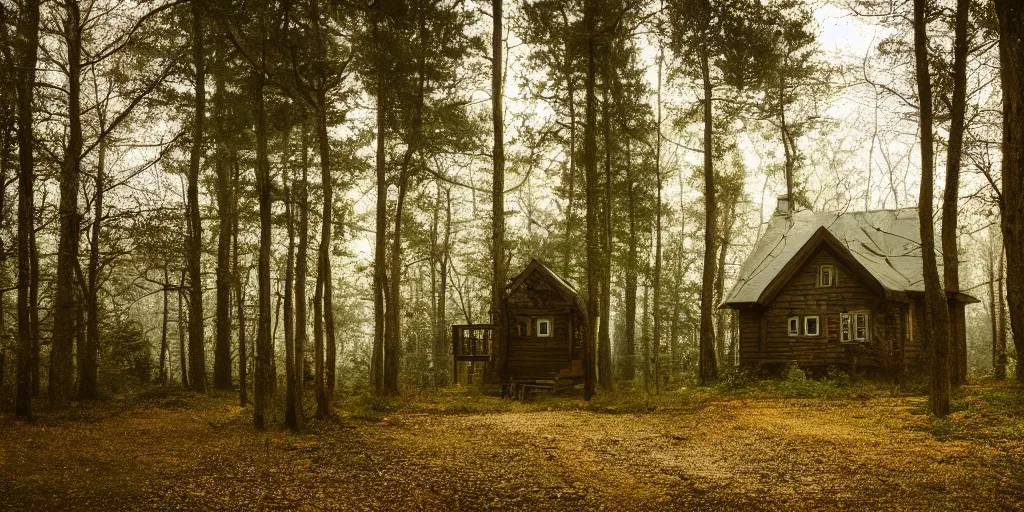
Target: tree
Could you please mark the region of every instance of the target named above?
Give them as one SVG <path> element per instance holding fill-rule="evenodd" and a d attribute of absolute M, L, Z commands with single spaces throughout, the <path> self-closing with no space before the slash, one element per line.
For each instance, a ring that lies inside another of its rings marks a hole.
<path fill-rule="evenodd" d="M 17 26 L 18 44 L 15 48 L 18 62 L 17 73 L 17 129 L 19 168 L 18 177 L 18 296 L 18 329 L 17 386 L 15 412 L 18 417 L 32 419 L 33 373 L 33 360 L 38 364 L 36 338 L 33 323 L 38 317 L 33 312 L 38 308 L 32 293 L 33 276 L 38 274 L 33 269 L 33 256 L 35 252 L 34 233 L 34 187 L 35 163 L 33 151 L 33 98 L 39 42 L 40 0 L 25 0 L 19 13 Z"/>
<path fill-rule="evenodd" d="M 718 374 L 715 353 L 714 302 L 718 239 L 717 235 L 719 202 L 716 197 L 718 173 L 715 168 L 715 159 L 722 145 L 716 143 L 714 109 L 715 100 L 728 100 L 737 105 L 750 104 L 751 100 L 742 96 L 753 91 L 765 89 L 766 71 L 772 69 L 760 61 L 772 56 L 774 30 L 769 14 L 758 4 L 744 0 L 672 0 L 666 4 L 670 33 L 670 44 L 678 60 L 679 73 L 698 83 L 702 94 L 700 102 L 703 130 L 702 153 L 703 159 L 704 223 L 704 250 L 700 304 L 699 356 L 700 383 L 707 384 L 717 380 Z"/>
<path fill-rule="evenodd" d="M 80 218 L 78 202 L 83 147 L 81 89 L 82 61 L 82 22 L 80 6 L 78 0 L 64 0 L 62 5 L 64 37 L 67 55 L 67 98 L 68 132 L 59 179 L 60 190 L 58 258 L 54 305 L 54 327 L 50 358 L 48 391 L 51 404 L 61 404 L 72 397 L 74 372 L 73 353 L 76 335 L 79 325 L 79 292 L 75 271 L 78 266 L 78 257 L 80 234 Z"/>
<path fill-rule="evenodd" d="M 493 137 L 492 219 L 491 252 L 493 281 L 492 282 L 491 309 L 495 327 L 495 370 L 499 379 L 503 375 L 505 368 L 506 340 L 504 335 L 506 322 L 503 297 L 507 275 L 505 264 L 505 194 L 504 187 L 505 163 L 504 146 L 503 77 L 504 69 L 502 64 L 503 36 L 502 0 L 492 0 L 491 97 Z"/>
<path fill-rule="evenodd" d="M 194 73 L 194 111 L 188 175 L 188 185 L 186 201 L 189 239 L 188 245 L 189 309 L 189 330 L 188 334 L 189 362 L 189 382 L 192 390 L 205 393 L 206 387 L 206 367 L 204 329 L 202 271 L 201 265 L 202 249 L 202 225 L 199 204 L 199 180 L 203 150 L 206 109 L 206 83 L 204 32 L 202 20 L 204 15 L 203 0 L 191 0 L 191 17 L 192 61 Z"/>
<path fill-rule="evenodd" d="M 959 278 L 959 257 L 960 253 L 957 240 L 959 180 L 964 137 L 967 87 L 967 72 L 968 42 L 967 37 L 970 0 L 957 0 L 955 19 L 955 30 L 952 101 L 950 107 L 950 124 L 946 160 L 946 173 L 942 214 L 941 245 L 943 253 L 943 272 L 945 292 L 948 298 L 955 297 L 960 291 Z M 967 347 L 961 347 L 959 342 L 952 342 L 954 357 L 951 363 L 951 383 L 955 385 L 966 383 L 967 374 L 966 354 L 960 352 Z M 949 315 L 951 319 L 957 310 L 957 300 L 948 299 Z M 965 329 L 966 325 L 958 325 L 957 329 Z M 959 335 L 954 334 L 952 339 L 959 339 Z"/>
<path fill-rule="evenodd" d="M 599 268 L 600 248 L 598 234 L 598 212 L 597 153 L 596 138 L 597 124 L 595 99 L 597 38 L 598 34 L 597 18 L 599 9 L 596 0 L 584 0 L 584 23 L 586 39 L 585 118 L 583 158 L 585 171 L 586 247 L 587 279 L 586 318 L 587 324 L 583 363 L 585 376 L 584 391 L 584 399 L 589 400 L 593 394 L 596 368 L 594 354 L 597 342 L 598 318 L 600 296 Z"/>
<path fill-rule="evenodd" d="M 914 48 L 916 68 L 916 78 L 920 108 L 921 144 L 921 164 L 922 174 L 918 209 L 920 220 L 921 247 L 925 289 L 925 318 L 923 324 L 924 338 L 931 343 L 930 403 L 934 415 L 944 418 L 949 412 L 950 372 L 949 355 L 951 345 L 949 311 L 938 272 L 935 251 L 933 216 L 934 159 L 932 89 L 929 69 L 926 0 L 914 0 Z"/>
<path fill-rule="evenodd" d="M 1024 383 L 1024 301 L 1024 67 L 1019 63 L 1024 62 L 1024 7 L 1020 2 L 1011 0 L 995 0 L 995 8 L 999 23 L 999 39 L 1000 71 L 1003 101 L 1002 140 L 1002 195 L 1001 199 L 1003 243 L 1005 250 L 1006 274 L 1006 293 L 1014 344 L 1017 353 L 1016 376 L 1018 383 Z"/>

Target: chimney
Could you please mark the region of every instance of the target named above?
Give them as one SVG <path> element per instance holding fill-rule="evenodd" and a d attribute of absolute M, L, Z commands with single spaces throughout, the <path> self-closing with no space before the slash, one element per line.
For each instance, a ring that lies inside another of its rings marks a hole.
<path fill-rule="evenodd" d="M 777 197 L 777 207 L 774 215 L 783 216 L 789 216 L 793 210 L 791 202 L 789 196 L 784 194 Z"/>

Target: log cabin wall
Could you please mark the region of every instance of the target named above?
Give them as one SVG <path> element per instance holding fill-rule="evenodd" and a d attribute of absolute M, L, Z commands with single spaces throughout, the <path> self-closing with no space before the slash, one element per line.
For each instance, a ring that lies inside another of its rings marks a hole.
<path fill-rule="evenodd" d="M 902 304 L 887 301 L 870 288 L 826 247 L 822 246 L 792 275 L 779 292 L 766 306 L 748 306 L 740 309 L 740 359 L 742 366 L 759 365 L 780 366 L 795 362 L 803 367 L 816 367 L 837 366 L 847 369 L 898 367 L 903 351 L 915 348 L 903 346 L 903 315 L 906 307 Z M 868 312 L 867 343 L 845 343 L 841 341 L 841 314 L 856 311 Z M 834 286 L 818 287 L 818 270 L 823 264 L 836 269 Z M 804 318 L 817 315 L 820 323 L 818 336 L 803 333 Z M 799 317 L 801 333 L 796 336 L 789 335 L 788 324 L 790 317 Z"/>
<path fill-rule="evenodd" d="M 534 272 L 517 288 L 511 291 L 507 299 L 508 326 L 509 326 L 506 369 L 506 377 L 548 379 L 558 376 L 571 376 L 576 365 L 572 361 L 580 359 L 574 350 L 573 338 L 581 323 L 575 302 L 567 300 L 541 273 Z M 545 319 L 551 320 L 551 336 L 541 336 L 538 330 L 538 321 Z"/>

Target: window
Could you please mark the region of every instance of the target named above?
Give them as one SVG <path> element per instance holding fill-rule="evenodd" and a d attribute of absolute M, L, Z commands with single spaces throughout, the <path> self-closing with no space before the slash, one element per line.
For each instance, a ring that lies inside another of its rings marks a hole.
<path fill-rule="evenodd" d="M 552 323 L 550 319 L 538 319 L 537 322 L 537 337 L 552 337 Z"/>
<path fill-rule="evenodd" d="M 855 311 L 841 314 L 841 342 L 868 341 L 869 325 L 869 314 L 865 311 Z"/>
<path fill-rule="evenodd" d="M 795 316 L 788 319 L 788 332 L 789 336 L 800 336 L 800 318 Z"/>
<path fill-rule="evenodd" d="M 819 267 L 818 280 L 818 287 L 830 287 L 834 286 L 837 280 L 836 268 L 831 265 L 823 265 Z"/>
<path fill-rule="evenodd" d="M 820 336 L 820 324 L 818 316 L 808 316 L 804 318 L 804 334 L 807 336 Z"/>
<path fill-rule="evenodd" d="M 855 327 L 855 339 L 860 340 L 868 340 L 868 315 L 865 311 L 854 315 Z"/>

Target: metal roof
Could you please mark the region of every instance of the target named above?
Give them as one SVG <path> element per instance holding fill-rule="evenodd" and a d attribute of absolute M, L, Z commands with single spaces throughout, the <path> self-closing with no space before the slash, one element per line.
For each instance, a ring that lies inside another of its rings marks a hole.
<path fill-rule="evenodd" d="M 722 304 L 758 303 L 767 287 L 820 228 L 824 228 L 889 292 L 923 292 L 924 288 L 920 241 L 920 221 L 916 207 L 906 209 L 835 213 L 800 211 L 787 215 L 775 215 L 742 266 L 735 284 Z M 942 272 L 942 254 L 936 251 L 940 276 Z"/>

